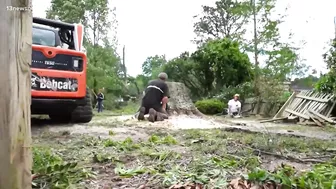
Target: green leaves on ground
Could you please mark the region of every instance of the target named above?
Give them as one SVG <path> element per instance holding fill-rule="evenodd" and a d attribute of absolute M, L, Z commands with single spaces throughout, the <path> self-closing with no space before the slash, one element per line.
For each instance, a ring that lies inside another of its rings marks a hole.
<path fill-rule="evenodd" d="M 218 91 L 222 86 L 236 85 L 251 80 L 252 76 L 252 71 L 251 69 L 252 65 L 249 61 L 247 54 L 242 53 L 239 49 L 239 44 L 227 39 L 222 39 L 210 41 L 204 44 L 190 56 L 189 53 L 183 53 L 177 58 L 170 61 L 163 66 L 162 70 L 167 73 L 171 80 L 184 83 L 191 91 L 193 97 L 207 96 Z"/>
<path fill-rule="evenodd" d="M 329 50 L 323 56 L 325 62 L 329 71 L 327 74 L 323 75 L 317 84 L 316 87 L 317 90 L 328 93 L 336 93 L 336 39 L 334 39 L 331 43 Z"/>
<path fill-rule="evenodd" d="M 79 182 L 90 178 L 94 178 L 95 176 L 91 170 L 79 166 L 77 162 L 65 162 L 62 157 L 56 154 L 49 148 L 45 148 L 35 147 L 33 150 L 33 157 L 34 161 L 32 174 L 33 174 L 32 178 L 32 182 L 33 188 L 40 188 L 61 189 L 68 188 L 74 184 L 78 184 Z"/>
<path fill-rule="evenodd" d="M 287 163 L 286 157 L 299 157 L 306 160 L 317 154 L 327 156 L 332 153 L 325 149 L 335 146 L 333 142 L 314 139 L 307 139 L 279 136 L 234 132 L 227 132 L 219 129 L 205 130 L 184 130 L 174 131 L 169 130 L 148 131 L 148 127 L 145 130 L 151 134 L 144 137 L 139 140 L 132 139 L 133 135 L 127 135 L 121 140 L 120 132 L 113 130 L 114 135 L 107 138 L 81 136 L 77 135 L 64 137 L 57 137 L 60 143 L 55 145 L 53 142 L 54 149 L 37 147 L 34 148 L 34 165 L 33 169 L 35 188 L 45 185 L 49 188 L 84 188 L 84 185 L 97 181 L 110 184 L 115 187 L 125 184 L 130 187 L 134 184 L 139 185 L 146 183 L 149 188 L 164 187 L 180 188 L 184 186 L 193 186 L 198 185 L 209 188 L 226 188 L 230 182 L 263 185 L 271 183 L 282 184 L 284 189 L 288 185 L 292 185 L 299 189 L 319 189 L 324 187 L 329 189 L 335 178 L 335 167 L 334 160 L 326 159 L 326 163 L 315 165 L 311 171 L 294 170 L 291 166 L 284 165 L 271 172 L 265 169 L 274 158 L 283 155 L 285 159 L 275 159 Z M 136 130 L 142 134 L 143 130 Z M 96 174 L 91 171 L 91 166 Z M 266 151 L 268 155 L 262 155 Z M 268 154 L 278 154 L 274 156 Z"/>
<path fill-rule="evenodd" d="M 249 189 L 261 189 L 268 188 L 275 189 L 280 188 L 289 189 L 293 188 L 298 189 L 332 189 L 336 187 L 336 166 L 329 164 L 321 164 L 315 165 L 313 169 L 309 171 L 305 171 L 300 173 L 292 167 L 283 164 L 283 165 L 279 167 L 273 172 L 269 172 L 265 170 L 258 168 L 254 169 L 253 171 L 249 172 L 246 178 L 238 178 L 231 181 L 230 185 L 230 189 L 238 189 L 242 188 Z"/>

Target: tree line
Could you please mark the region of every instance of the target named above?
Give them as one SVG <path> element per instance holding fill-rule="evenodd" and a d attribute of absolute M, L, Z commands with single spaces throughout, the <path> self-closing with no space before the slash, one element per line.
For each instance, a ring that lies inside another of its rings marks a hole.
<path fill-rule="evenodd" d="M 234 91 L 239 91 L 246 96 L 256 96 L 264 98 L 272 98 L 279 95 L 276 93 L 283 92 L 274 90 L 274 86 L 282 82 L 287 81 L 293 76 L 299 76 L 308 70 L 308 68 L 299 54 L 300 46 L 293 45 L 293 40 L 294 34 L 290 34 L 284 40 L 280 35 L 280 25 L 284 22 L 286 15 L 277 15 L 276 8 L 277 0 L 272 0 L 260 1 L 256 2 L 248 0 L 243 1 L 225 0 L 219 0 L 212 6 L 202 6 L 203 11 L 194 17 L 198 20 L 194 25 L 194 31 L 197 37 L 193 40 L 198 47 L 195 52 L 183 52 L 177 57 L 167 61 L 164 56 L 156 55 L 147 58 L 142 66 L 143 70 L 143 74 L 136 77 L 137 86 L 142 85 L 151 79 L 155 78 L 158 72 L 163 71 L 169 75 L 171 80 L 175 81 L 182 82 L 190 89 L 194 99 L 207 98 L 215 96 L 222 96 L 229 99 Z M 286 12 L 285 8 L 282 12 Z"/>
<path fill-rule="evenodd" d="M 65 2 L 60 0 L 51 0 L 51 6 L 47 12 L 47 17 L 73 23 L 83 23 L 85 27 L 85 37 L 84 44 L 87 50 L 88 60 L 88 85 L 93 91 L 97 92 L 99 88 L 105 87 L 105 96 L 109 99 L 108 108 L 113 108 L 113 100 L 119 97 L 136 96 L 140 97 L 148 81 L 157 77 L 158 73 L 165 72 L 169 75 L 169 80 L 184 83 L 191 93 L 194 100 L 219 96 L 224 99 L 229 98 L 232 92 L 238 92 L 246 96 L 254 96 L 275 100 L 283 91 L 274 90 L 274 86 L 284 81 L 288 81 L 294 76 L 302 76 L 309 68 L 298 52 L 303 44 L 296 46 L 293 43 L 294 34 L 290 33 L 286 38 L 280 36 L 280 26 L 286 18 L 286 9 L 280 12 L 284 14 L 278 14 L 277 0 L 266 0 L 262 1 L 246 0 L 241 1 L 229 0 L 218 0 L 214 6 L 202 6 L 202 12 L 194 16 L 197 20 L 194 24 L 194 32 L 197 36 L 194 41 L 198 48 L 195 52 L 183 52 L 178 56 L 168 61 L 164 55 L 152 55 L 145 59 L 142 65 L 142 74 L 135 77 L 125 76 L 126 69 L 122 63 L 120 56 L 115 52 L 118 45 L 116 32 L 111 38 L 111 31 L 116 31 L 118 24 L 116 17 L 115 9 L 110 9 L 108 0 L 73 0 Z M 335 53 L 329 52 L 324 59 L 335 64 Z M 335 78 L 332 72 L 323 76 L 321 80 L 330 82 Z M 318 84 L 319 89 L 331 88 L 322 82 Z M 329 67 L 333 68 L 333 64 L 328 62 Z M 334 59 L 330 60 L 328 56 L 332 55 Z"/>

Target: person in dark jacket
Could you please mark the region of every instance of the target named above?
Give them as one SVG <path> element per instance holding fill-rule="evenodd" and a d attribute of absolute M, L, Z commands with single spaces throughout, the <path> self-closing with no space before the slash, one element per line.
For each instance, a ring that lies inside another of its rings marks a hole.
<path fill-rule="evenodd" d="M 150 81 L 145 91 L 145 94 L 142 100 L 140 111 L 138 117 L 139 120 L 144 120 L 144 115 L 149 114 L 148 120 L 151 122 L 160 121 L 161 121 L 168 118 L 168 115 L 166 110 L 167 108 L 168 99 L 169 95 L 169 91 L 168 86 L 165 81 L 169 78 L 167 74 L 162 72 L 158 75 L 158 79 Z"/>
<path fill-rule="evenodd" d="M 98 113 L 102 112 L 103 111 L 103 107 L 104 93 L 103 95 L 102 90 L 101 88 L 97 96 L 98 108 Z"/>

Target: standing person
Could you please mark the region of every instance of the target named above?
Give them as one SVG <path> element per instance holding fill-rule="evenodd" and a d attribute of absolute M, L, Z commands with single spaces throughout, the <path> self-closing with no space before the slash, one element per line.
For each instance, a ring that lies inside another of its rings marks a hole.
<path fill-rule="evenodd" d="M 233 99 L 231 99 L 228 103 L 228 115 L 230 115 L 232 117 L 239 115 L 241 110 L 241 104 L 239 100 L 238 101 L 239 95 L 240 94 L 235 94 Z"/>
<path fill-rule="evenodd" d="M 98 113 L 102 112 L 103 110 L 103 106 L 104 94 L 101 92 L 104 90 L 100 89 L 98 95 L 97 94 L 98 109 Z"/>
<path fill-rule="evenodd" d="M 169 94 L 168 84 L 167 86 L 166 81 L 168 79 L 168 75 L 163 72 L 158 75 L 158 79 L 150 81 L 145 91 L 145 94 L 142 100 L 140 111 L 138 117 L 139 120 L 144 120 L 144 115 L 149 114 L 149 118 L 148 119 L 150 122 L 161 121 L 168 118 L 168 115 L 166 111 Z"/>

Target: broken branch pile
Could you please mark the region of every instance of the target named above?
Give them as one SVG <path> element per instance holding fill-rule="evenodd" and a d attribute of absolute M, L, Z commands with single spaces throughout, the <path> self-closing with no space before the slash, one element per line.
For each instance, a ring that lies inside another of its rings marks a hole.
<path fill-rule="evenodd" d="M 322 126 L 328 123 L 331 124 L 336 124 L 335 120 L 330 116 L 333 110 L 336 102 L 333 94 L 328 94 L 311 91 L 302 91 L 299 93 L 293 93 L 291 96 L 278 112 L 271 120 L 263 121 L 264 122 L 269 122 L 278 120 L 293 119 L 298 120 L 300 124 L 311 125 L 315 125 Z"/>

